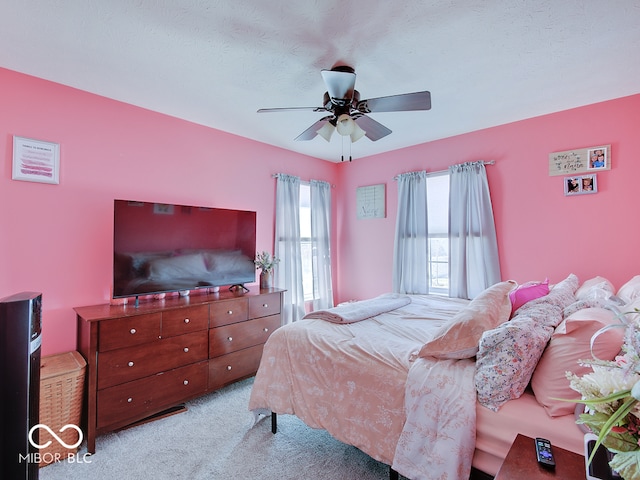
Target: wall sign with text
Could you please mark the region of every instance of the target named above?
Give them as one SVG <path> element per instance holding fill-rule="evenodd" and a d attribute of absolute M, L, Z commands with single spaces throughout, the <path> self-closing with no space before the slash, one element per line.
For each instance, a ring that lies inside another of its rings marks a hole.
<path fill-rule="evenodd" d="M 356 192 L 357 218 L 359 219 L 374 218 L 385 218 L 386 211 L 385 208 L 385 184 L 358 187 Z"/>
<path fill-rule="evenodd" d="M 21 137 L 13 136 L 13 154 L 12 179 L 17 180 L 44 183 L 59 184 L 60 154 L 60 148 L 59 144 L 55 143 Z"/>
<path fill-rule="evenodd" d="M 556 152 L 549 154 L 549 176 L 564 175 L 570 175 L 576 173 L 589 172 L 594 173 L 598 171 L 611 170 L 611 145 L 603 145 L 579 149 L 560 152 Z"/>

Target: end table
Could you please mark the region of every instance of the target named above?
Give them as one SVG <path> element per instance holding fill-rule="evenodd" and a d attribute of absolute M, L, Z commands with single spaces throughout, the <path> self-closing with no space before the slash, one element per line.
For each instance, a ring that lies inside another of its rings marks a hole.
<path fill-rule="evenodd" d="M 556 464 L 555 469 L 549 469 L 539 465 L 536 458 L 535 439 L 518 433 L 507 455 L 494 480 L 542 480 L 546 479 L 565 480 L 586 480 L 585 457 L 583 456 L 559 447 L 552 444 L 552 450 Z"/>

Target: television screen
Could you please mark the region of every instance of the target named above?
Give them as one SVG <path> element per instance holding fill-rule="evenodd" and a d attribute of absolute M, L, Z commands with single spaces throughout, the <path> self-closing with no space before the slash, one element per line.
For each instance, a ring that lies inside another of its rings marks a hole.
<path fill-rule="evenodd" d="M 113 297 L 117 298 L 249 283 L 256 282 L 256 272 L 254 262 L 256 239 L 256 212 L 182 205 L 167 204 L 115 199 L 114 204 L 114 230 Z"/>

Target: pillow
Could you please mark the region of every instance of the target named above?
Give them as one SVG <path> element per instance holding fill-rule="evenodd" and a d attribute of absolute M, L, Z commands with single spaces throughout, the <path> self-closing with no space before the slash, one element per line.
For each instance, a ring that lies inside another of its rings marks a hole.
<path fill-rule="evenodd" d="M 538 305 L 537 313 L 530 315 L 519 313 L 511 320 L 492 330 L 486 332 L 482 335 L 476 360 L 476 370 L 474 378 L 479 403 L 493 411 L 498 411 L 503 404 L 522 395 L 527 387 L 538 362 L 554 330 L 553 323 L 559 324 L 562 319 L 561 310 L 558 306 L 547 303 Z"/>
<path fill-rule="evenodd" d="M 547 295 L 549 292 L 548 278 L 543 282 L 528 282 L 517 287 L 510 292 L 509 296 L 512 306 L 512 315 L 519 308 L 526 303 L 534 299 Z"/>
<path fill-rule="evenodd" d="M 640 275 L 636 275 L 626 283 L 618 289 L 617 296 L 619 297 L 626 303 L 631 302 L 640 296 Z"/>
<path fill-rule="evenodd" d="M 477 352 L 480 338 L 484 331 L 494 328 L 509 319 L 511 309 L 511 305 L 508 295 L 509 291 L 517 284 L 511 280 L 498 283 L 488 288 L 481 293 L 436 332 L 433 339 L 423 345 L 419 353 L 420 358 L 429 356 L 438 358 L 459 359 L 474 357 Z"/>
<path fill-rule="evenodd" d="M 195 278 L 199 276 L 206 275 L 206 267 L 203 258 L 201 254 L 195 254 L 191 255 L 184 255 L 180 256 L 156 259 L 149 262 L 148 274 L 148 278 L 152 280 L 164 280 L 174 278 Z"/>
<path fill-rule="evenodd" d="M 577 300 L 585 300 L 594 297 L 598 298 L 602 296 L 607 298 L 614 294 L 614 287 L 612 283 L 605 278 L 600 276 L 597 276 L 584 282 L 577 290 L 575 294 Z"/>
<path fill-rule="evenodd" d="M 565 308 L 563 312 L 563 317 L 566 318 L 578 311 L 588 308 L 604 308 L 609 304 L 609 300 L 605 298 L 599 297 L 593 297 L 576 301 Z"/>
<path fill-rule="evenodd" d="M 554 399 L 576 399 L 577 393 L 570 387 L 570 383 L 566 376 L 566 372 L 570 371 L 581 377 L 592 370 L 589 366 L 580 365 L 578 361 L 592 358 L 590 343 L 594 333 L 604 326 L 621 323 L 613 311 L 602 308 L 587 308 L 578 311 L 567 317 L 555 330 L 535 370 L 531 380 L 531 385 L 537 401 L 542 405 L 549 416 L 554 417 L 574 413 L 575 404 Z M 620 351 L 624 335 L 625 328 L 612 328 L 600 334 L 594 342 L 593 352 L 597 358 L 604 360 L 613 360 Z"/>
<path fill-rule="evenodd" d="M 574 274 L 570 274 L 567 278 L 556 284 L 551 288 L 549 294 L 542 298 L 533 300 L 521 308 L 526 309 L 530 306 L 536 305 L 541 302 L 548 303 L 558 306 L 562 310 L 576 301 L 575 294 L 579 282 L 577 276 Z"/>

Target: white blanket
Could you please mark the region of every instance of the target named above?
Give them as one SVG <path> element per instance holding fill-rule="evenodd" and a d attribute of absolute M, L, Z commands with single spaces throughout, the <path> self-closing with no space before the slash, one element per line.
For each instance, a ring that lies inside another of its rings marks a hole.
<path fill-rule="evenodd" d="M 334 323 L 353 323 L 406 306 L 407 304 L 411 303 L 410 297 L 406 295 L 387 293 L 374 298 L 355 302 L 345 303 L 333 308 L 320 310 L 315 311 L 305 315 L 304 319 L 320 319 Z"/>
<path fill-rule="evenodd" d="M 399 473 L 414 480 L 465 480 L 469 479 L 475 446 L 476 428 L 476 394 L 474 381 L 475 365 L 472 359 L 455 360 L 428 358 L 417 358 L 410 368 L 405 390 L 405 399 L 406 421 L 397 445 L 392 467 Z"/>

